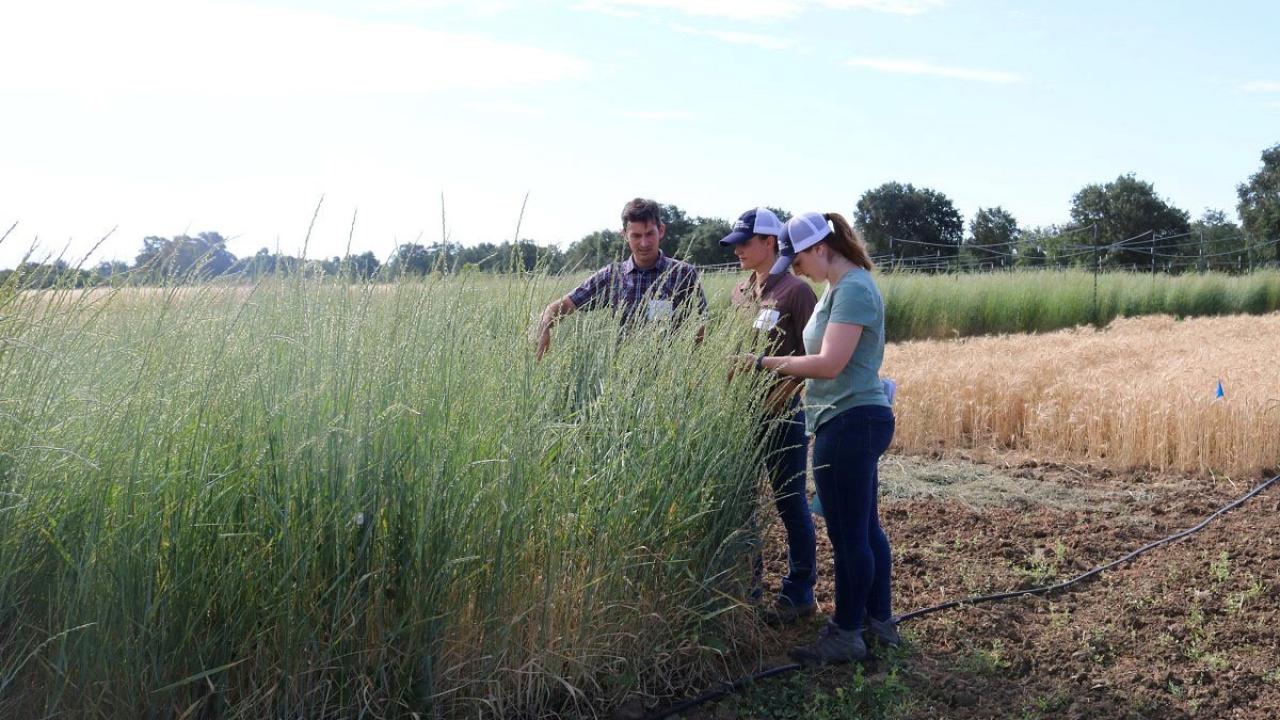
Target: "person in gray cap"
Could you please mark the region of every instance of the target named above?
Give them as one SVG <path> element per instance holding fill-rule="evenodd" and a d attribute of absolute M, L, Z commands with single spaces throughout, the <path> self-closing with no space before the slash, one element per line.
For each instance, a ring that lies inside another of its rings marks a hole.
<path fill-rule="evenodd" d="M 755 368 L 805 380 L 804 408 L 807 432 L 813 437 L 812 469 L 833 550 L 835 582 L 835 611 L 815 642 L 792 650 L 791 656 L 804 665 L 863 660 L 867 654 L 863 628 L 871 638 L 892 646 L 900 642 L 891 611 L 891 555 L 889 542 L 878 520 L 878 462 L 894 435 L 895 418 L 878 373 L 884 354 L 884 304 L 871 273 L 873 265 L 865 246 L 845 219 L 837 213 L 807 213 L 788 220 L 779 237 L 780 258 L 770 271 L 781 274 L 794 264 L 794 272 L 827 285 L 803 333 L 806 356 L 760 354 L 754 358 Z"/>
<path fill-rule="evenodd" d="M 802 381 L 781 375 L 769 387 L 764 415 L 761 419 L 760 434 L 766 469 L 774 495 L 775 505 L 786 532 L 788 553 L 788 573 L 782 580 L 780 593 L 765 613 L 765 619 L 772 624 L 786 624 L 814 613 L 816 607 L 813 590 L 816 579 L 816 535 L 806 496 L 807 443 L 804 414 L 798 405 Z M 769 354 L 777 356 L 804 355 L 802 332 L 815 306 L 816 296 L 807 283 L 787 273 L 769 274 L 778 257 L 778 238 L 783 226 L 775 212 L 760 206 L 744 212 L 719 244 L 731 247 L 742 268 L 751 273 L 733 288 L 730 304 L 751 320 L 756 333 L 763 333 Z M 757 574 L 762 574 L 762 558 L 757 554 Z"/>

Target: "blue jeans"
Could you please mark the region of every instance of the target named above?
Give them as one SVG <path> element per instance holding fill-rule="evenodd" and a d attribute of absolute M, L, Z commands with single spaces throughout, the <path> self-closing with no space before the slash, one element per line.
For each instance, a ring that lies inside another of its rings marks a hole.
<path fill-rule="evenodd" d="M 816 534 L 806 496 L 806 477 L 808 442 L 805 432 L 805 417 L 796 397 L 792 402 L 788 412 L 779 417 L 771 417 L 762 427 L 765 466 L 774 495 L 775 505 L 786 532 L 788 552 L 789 572 L 782 580 L 781 597 L 795 605 L 806 606 L 814 602 L 813 590 L 816 580 Z M 761 560 L 757 555 L 757 572 L 762 571 Z"/>
<path fill-rule="evenodd" d="M 861 630 L 865 614 L 882 621 L 891 617 L 890 587 L 891 557 L 889 542 L 878 520 L 878 461 L 889 445 L 894 433 L 895 419 L 891 409 L 883 406 L 860 406 L 842 412 L 821 425 L 814 436 L 813 473 L 833 550 L 835 582 L 835 622 L 842 630 Z"/>

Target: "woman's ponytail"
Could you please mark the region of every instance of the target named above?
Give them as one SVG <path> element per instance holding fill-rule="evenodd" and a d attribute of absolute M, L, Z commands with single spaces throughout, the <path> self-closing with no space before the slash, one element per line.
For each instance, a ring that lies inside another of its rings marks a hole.
<path fill-rule="evenodd" d="M 873 270 L 874 266 L 864 243 L 850 224 L 840 213 L 825 213 L 823 217 L 834 227 L 834 233 L 823 240 L 833 249 L 857 266 L 869 271 Z"/>

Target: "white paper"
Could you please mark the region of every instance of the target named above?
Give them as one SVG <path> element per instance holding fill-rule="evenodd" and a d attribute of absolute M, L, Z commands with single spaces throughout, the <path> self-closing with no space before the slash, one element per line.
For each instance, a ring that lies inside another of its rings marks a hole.
<path fill-rule="evenodd" d="M 651 321 L 668 317 L 673 314 L 673 304 L 671 300 L 650 300 L 647 307 L 646 314 L 647 319 Z"/>
<path fill-rule="evenodd" d="M 753 323 L 755 329 L 767 332 L 773 330 L 777 325 L 780 318 L 780 312 L 772 308 L 763 308 Z"/>

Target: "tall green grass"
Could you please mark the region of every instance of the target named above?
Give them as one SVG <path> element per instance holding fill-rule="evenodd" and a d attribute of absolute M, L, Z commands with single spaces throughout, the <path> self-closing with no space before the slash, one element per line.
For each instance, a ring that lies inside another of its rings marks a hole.
<path fill-rule="evenodd" d="M 1092 273 L 1074 271 L 1027 271 L 1006 273 L 933 275 L 913 273 L 877 273 L 876 280 L 884 296 L 886 308 L 886 337 L 894 341 L 1009 333 L 1042 332 L 1089 324 L 1105 325 L 1115 318 L 1165 313 L 1178 317 L 1268 313 L 1280 310 L 1280 271 L 1264 270 L 1240 277 L 1215 273 L 1200 275 L 1152 275 L 1136 273 L 1104 273 L 1098 277 L 1096 298 Z M 741 274 L 719 274 L 706 283 L 717 305 L 727 305 L 730 290 Z"/>
<path fill-rule="evenodd" d="M 886 336 L 891 340 L 919 339 L 1006 333 L 1041 332 L 1088 324 L 1104 325 L 1117 318 L 1164 313 L 1178 317 L 1274 312 L 1280 308 L 1280 271 L 1261 271 L 1247 276 L 1209 275 L 1146 275 L 1134 273 L 1107 273 L 1099 275 L 1095 302 L 1093 274 L 1079 271 L 1034 272 L 934 276 L 911 274 L 887 274 L 878 277 L 886 303 Z"/>
<path fill-rule="evenodd" d="M 562 288 L 544 280 L 463 278 L 352 287 L 315 280 L 271 280 L 251 288 L 23 292 L 0 288 L 0 717 L 209 718 L 528 717 L 603 711 L 636 694 L 657 697 L 720 674 L 753 639 L 740 602 L 750 577 L 748 519 L 756 506 L 755 387 L 725 381 L 726 357 L 742 340 L 737 322 L 711 322 L 704 343 L 695 343 L 693 328 L 641 331 L 621 342 L 610 317 L 577 315 L 557 327 L 552 354 L 536 364 L 529 332 L 532 314 Z"/>

